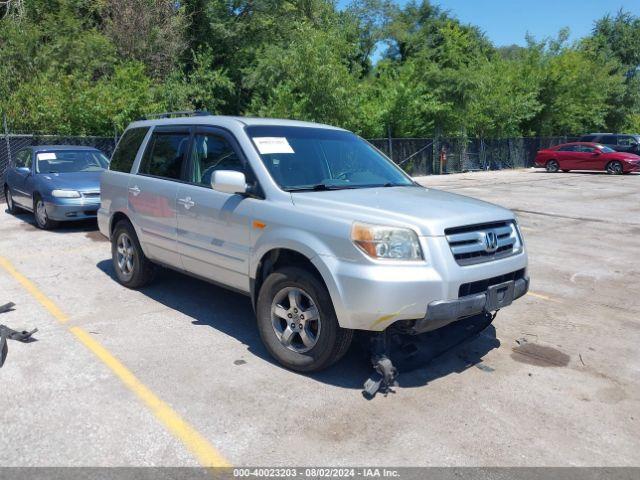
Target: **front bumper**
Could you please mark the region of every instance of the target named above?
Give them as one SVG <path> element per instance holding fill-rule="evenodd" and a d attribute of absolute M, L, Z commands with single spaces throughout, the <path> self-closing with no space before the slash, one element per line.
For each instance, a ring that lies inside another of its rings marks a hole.
<path fill-rule="evenodd" d="M 47 215 L 51 220 L 58 221 L 72 221 L 96 218 L 97 212 L 100 206 L 100 202 L 91 202 L 83 201 L 83 199 L 61 199 L 60 201 L 50 202 L 45 202 Z"/>
<path fill-rule="evenodd" d="M 512 301 L 523 296 L 528 292 L 529 284 L 529 277 L 519 279 L 501 283 L 490 287 L 486 292 L 466 296 L 453 300 L 435 301 L 428 304 L 426 317 L 416 321 L 410 333 L 418 334 L 438 329 L 456 321 L 465 318 L 485 312 L 491 312 L 510 305 Z"/>
<path fill-rule="evenodd" d="M 372 331 L 383 331 L 396 322 L 404 321 L 412 325 L 417 322 L 425 322 L 424 318 L 431 320 L 430 314 L 436 313 L 451 320 L 441 325 L 460 319 L 456 314 L 444 314 L 446 307 L 435 307 L 446 302 L 455 302 L 471 294 L 486 293 L 487 287 L 508 281 L 527 277 L 527 251 L 493 261 L 463 266 L 457 264 L 444 237 L 421 237 L 423 251 L 427 257 L 422 264 L 397 264 L 387 265 L 346 262 L 331 256 L 316 257 L 314 263 L 324 279 L 332 299 L 340 326 L 344 328 Z M 463 316 L 468 312 L 482 311 L 486 305 L 486 296 L 482 295 L 484 300 L 478 299 L 472 302 L 473 307 L 457 307 Z M 435 306 L 428 311 L 431 304 Z M 467 290 L 466 285 L 473 289 Z M 517 292 L 522 290 L 519 286 Z"/>

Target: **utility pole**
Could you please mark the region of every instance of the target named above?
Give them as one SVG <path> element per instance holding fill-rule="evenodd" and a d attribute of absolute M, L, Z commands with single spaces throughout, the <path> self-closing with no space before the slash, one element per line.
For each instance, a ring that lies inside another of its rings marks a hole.
<path fill-rule="evenodd" d="M 6 115 L 3 111 L 3 128 L 5 136 L 6 145 L 8 158 L 8 162 L 12 161 L 11 160 L 11 151 L 9 138 L 9 134 L 6 117 Z"/>

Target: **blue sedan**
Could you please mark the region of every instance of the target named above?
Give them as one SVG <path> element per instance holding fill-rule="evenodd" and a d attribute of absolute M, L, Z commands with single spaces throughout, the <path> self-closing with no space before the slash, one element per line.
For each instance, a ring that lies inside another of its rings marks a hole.
<path fill-rule="evenodd" d="M 23 209 L 33 212 L 37 226 L 43 229 L 52 229 L 61 221 L 70 221 L 95 218 L 100 204 L 100 175 L 108 166 L 108 158 L 100 151 L 92 147 L 68 146 L 33 146 L 17 151 L 13 164 L 6 171 L 3 186 L 9 214 Z"/>

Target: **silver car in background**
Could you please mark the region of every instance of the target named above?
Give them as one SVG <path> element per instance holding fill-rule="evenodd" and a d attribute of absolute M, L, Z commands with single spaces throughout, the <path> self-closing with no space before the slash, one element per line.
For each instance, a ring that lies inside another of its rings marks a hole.
<path fill-rule="evenodd" d="M 463 318 L 498 311 L 526 293 L 529 284 L 525 246 L 514 215 L 509 210 L 471 198 L 421 187 L 374 147 L 354 134 L 331 126 L 284 120 L 198 115 L 175 118 L 167 114 L 155 119 L 133 122 L 125 131 L 101 180 L 102 203 L 98 213 L 99 230 L 111 240 L 114 268 L 119 282 L 130 288 L 140 288 L 152 279 L 155 264 L 169 267 L 247 294 L 255 307 L 260 335 L 269 352 L 284 366 L 299 371 L 316 371 L 331 365 L 347 351 L 355 329 L 382 333 L 394 328 L 414 334 L 437 329 Z"/>

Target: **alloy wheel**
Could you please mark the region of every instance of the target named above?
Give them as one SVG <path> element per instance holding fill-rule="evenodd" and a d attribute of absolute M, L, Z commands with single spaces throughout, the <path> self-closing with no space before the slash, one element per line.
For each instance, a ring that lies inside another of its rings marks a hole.
<path fill-rule="evenodd" d="M 608 164 L 607 168 L 607 172 L 611 174 L 621 174 L 623 169 L 622 170 L 622 165 L 618 162 L 615 161 Z"/>
<path fill-rule="evenodd" d="M 41 199 L 38 199 L 37 203 L 36 204 L 36 219 L 39 225 L 44 227 L 47 223 L 48 218 L 46 210 L 46 207 L 44 203 Z"/>
<path fill-rule="evenodd" d="M 304 353 L 312 349 L 317 343 L 321 329 L 321 321 L 319 311 L 311 296 L 298 287 L 285 287 L 276 294 L 272 302 L 271 313 L 272 327 L 280 343 L 288 349 L 297 353 Z"/>
<path fill-rule="evenodd" d="M 118 238 L 117 243 L 117 266 L 124 277 L 129 278 L 133 275 L 134 269 L 135 252 L 132 240 L 130 238 L 126 233 L 121 233 Z"/>

